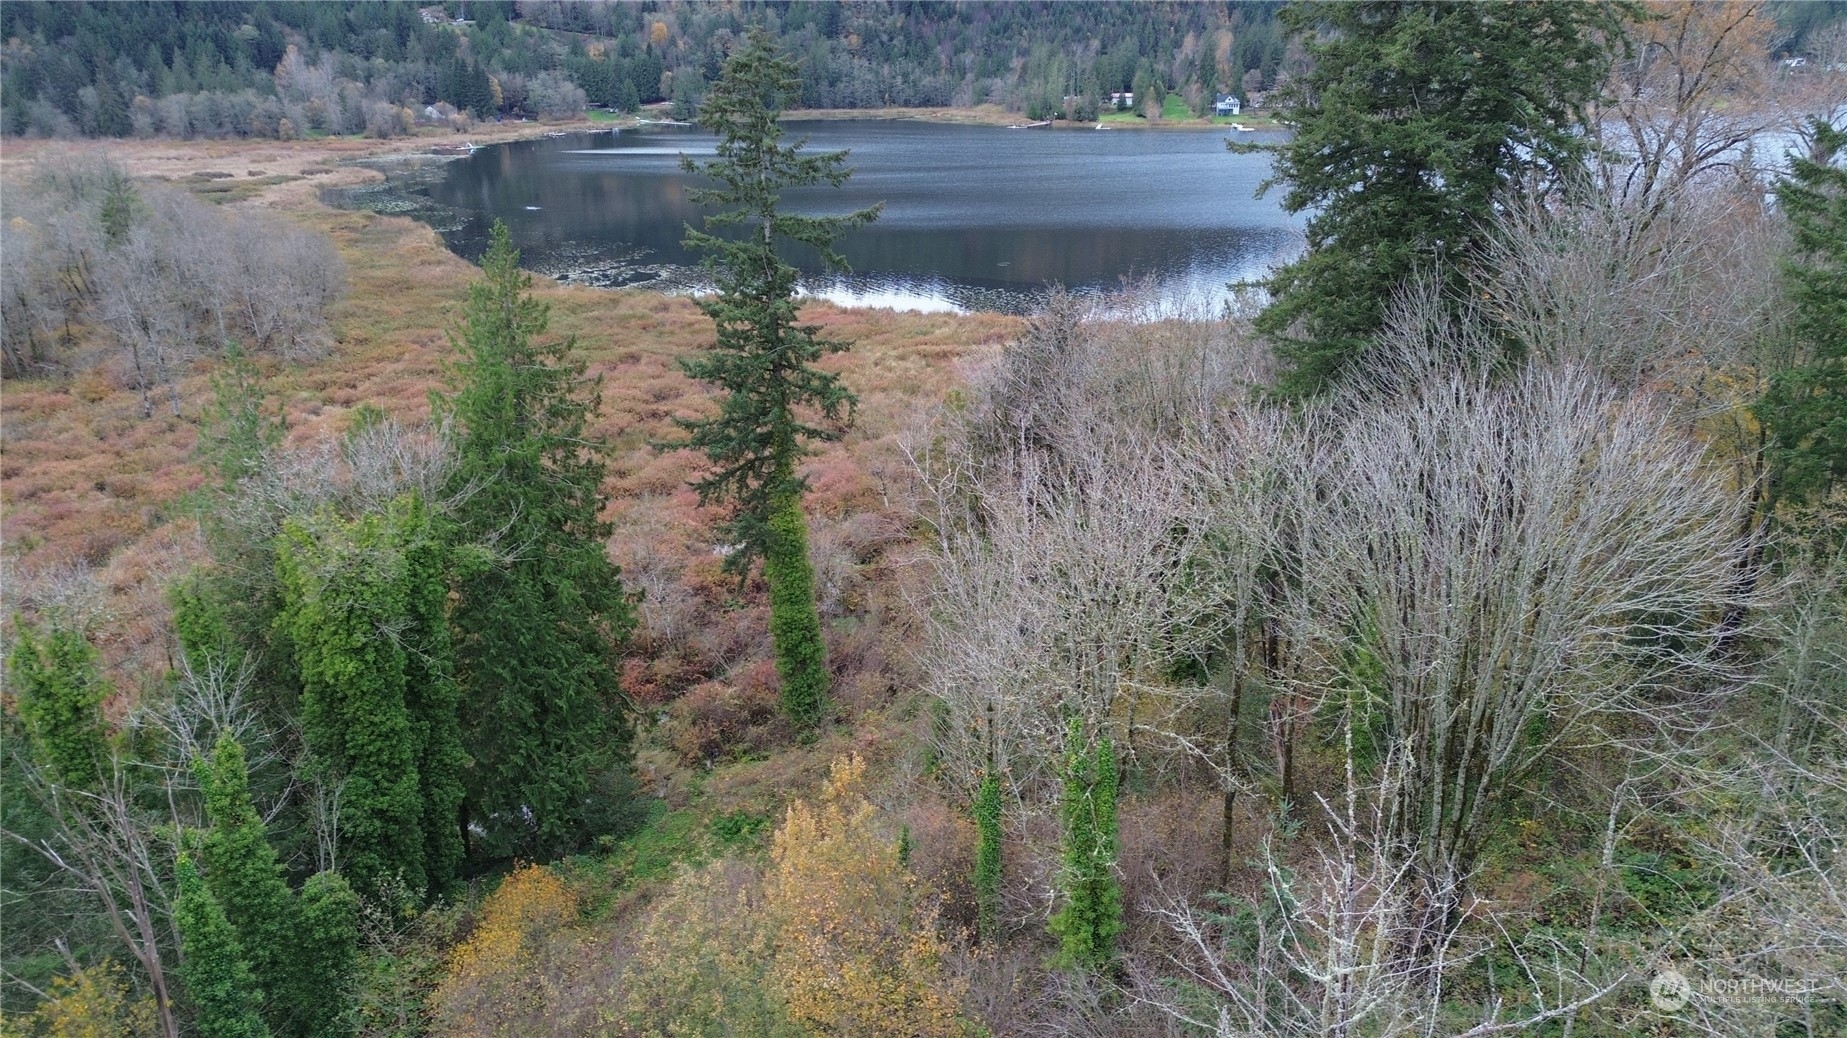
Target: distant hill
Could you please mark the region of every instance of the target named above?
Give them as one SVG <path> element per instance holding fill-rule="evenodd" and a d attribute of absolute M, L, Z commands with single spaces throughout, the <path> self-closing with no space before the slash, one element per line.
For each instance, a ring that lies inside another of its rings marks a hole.
<path fill-rule="evenodd" d="M 456 0 L 424 6 L 406 2 L 37 2 L 0 5 L 0 129 L 10 135 L 63 136 L 283 137 L 359 133 L 389 137 L 427 120 L 576 114 L 589 105 L 631 110 L 643 104 L 671 102 L 684 113 L 695 108 L 732 42 L 751 24 L 767 25 L 802 63 L 804 105 L 831 108 L 999 104 L 1034 117 L 1092 118 L 1112 93 L 1133 91 L 1157 106 L 1171 93 L 1203 113 L 1220 93 L 1241 95 L 1271 86 L 1288 58 L 1273 15 L 1281 3 L 860 2 L 606 3 L 543 0 L 515 3 Z"/>

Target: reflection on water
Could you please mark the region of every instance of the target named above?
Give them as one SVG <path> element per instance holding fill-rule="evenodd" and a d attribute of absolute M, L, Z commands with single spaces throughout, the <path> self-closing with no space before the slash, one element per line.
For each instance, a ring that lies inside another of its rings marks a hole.
<path fill-rule="evenodd" d="M 1299 225 L 1270 199 L 1253 200 L 1254 188 L 1269 171 L 1266 157 L 1228 154 L 1221 133 L 1000 128 L 895 122 L 786 123 L 790 140 L 806 136 L 811 151 L 847 149 L 854 174 L 844 187 L 800 189 L 785 194 L 784 207 L 799 213 L 837 213 L 883 202 L 881 220 L 844 238 L 840 247 L 854 273 L 825 276 L 813 251 L 790 252 L 788 259 L 805 271 L 804 292 L 850 305 L 926 310 L 1029 311 L 1052 285 L 1083 292 L 1114 290 L 1131 280 L 1175 301 L 1226 300 L 1231 283 L 1252 281 L 1301 250 Z M 687 194 L 698 182 L 680 169 L 680 156 L 711 156 L 713 136 L 698 128 L 650 127 L 643 131 L 583 134 L 486 148 L 464 159 L 383 165 L 388 184 L 345 194 L 343 204 L 411 214 L 430 223 L 459 254 L 478 258 L 494 218 L 506 220 L 526 267 L 564 281 L 692 293 L 706 286 L 697 257 L 681 245 L 686 227 L 704 216 Z"/>

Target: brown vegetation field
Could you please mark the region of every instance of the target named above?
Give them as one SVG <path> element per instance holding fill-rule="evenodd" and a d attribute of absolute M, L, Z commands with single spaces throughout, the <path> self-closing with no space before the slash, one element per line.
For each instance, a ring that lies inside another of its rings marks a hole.
<path fill-rule="evenodd" d="M 563 286 L 538 278 L 534 293 L 552 307 L 551 336 L 572 337 L 603 393 L 596 433 L 609 447 L 610 550 L 643 603 L 626 684 L 646 708 L 676 707 L 663 722 L 660 742 L 673 752 L 647 768 L 666 787 L 674 764 L 705 765 L 779 741 L 760 586 L 741 588 L 719 574 L 713 522 L 688 488 L 699 459 L 657 446 L 675 433 L 672 418 L 696 415 L 709 406 L 707 392 L 680 373 L 675 360 L 712 342 L 711 324 L 686 297 Z M 199 361 L 181 381 L 182 414 L 140 419 L 125 364 L 109 360 L 59 379 L 11 381 L 4 389 L 3 544 L 12 606 L 65 592 L 81 570 L 101 577 L 108 622 L 98 625 L 103 653 L 125 696 L 167 667 L 172 650 L 163 586 L 204 556 L 194 515 L 206 502 L 195 445 L 215 361 Z M 181 184 L 233 206 L 268 207 L 332 238 L 348 271 L 346 292 L 330 316 L 335 344 L 326 357 L 304 363 L 261 360 L 269 394 L 286 410 L 291 444 L 312 445 L 341 435 L 353 409 L 369 403 L 406 422 L 428 417 L 431 391 L 442 388 L 449 336 L 476 268 L 449 252 L 430 228 L 406 218 L 337 210 L 319 202 L 319 189 L 378 175 L 340 163 L 368 154 L 430 147 L 424 137 L 410 142 L 150 142 L 107 145 L 108 155 L 138 178 Z M 809 461 L 814 548 L 845 720 L 881 710 L 899 684 L 907 653 L 899 546 L 910 536 L 909 478 L 895 445 L 958 382 L 958 360 L 994 348 L 1019 328 L 1012 318 L 841 309 L 819 302 L 803 312 L 829 336 L 856 344 L 832 361 L 861 401 L 854 430 Z M 3 162 L 8 181 L 28 175 L 38 148 L 12 145 Z M 540 131 L 528 124 L 472 134 L 476 144 Z"/>

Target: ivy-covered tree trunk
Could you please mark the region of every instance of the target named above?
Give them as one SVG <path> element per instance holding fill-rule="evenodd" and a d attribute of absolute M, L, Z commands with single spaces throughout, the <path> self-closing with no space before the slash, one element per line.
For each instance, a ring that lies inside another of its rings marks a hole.
<path fill-rule="evenodd" d="M 772 510 L 765 544 L 764 573 L 770 595 L 770 627 L 784 713 L 799 730 L 811 733 L 825 719 L 830 684 L 820 618 L 814 594 L 814 572 L 808 553 L 807 527 L 798 492 L 785 492 Z"/>
<path fill-rule="evenodd" d="M 1087 745 L 1082 720 L 1073 717 L 1068 727 L 1062 812 L 1064 824 L 1064 848 L 1059 883 L 1064 906 L 1052 917 L 1050 930 L 1061 939 L 1063 958 L 1068 964 L 1092 970 L 1108 969 L 1114 959 L 1114 940 L 1123 928 L 1121 888 L 1115 874 L 1118 832 L 1116 806 L 1117 778 L 1113 749 L 1107 734 L 1097 734 L 1094 751 Z"/>
<path fill-rule="evenodd" d="M 201 842 L 206 884 L 236 934 L 255 983 L 266 995 L 261 1014 L 272 1033 L 289 1038 L 331 1038 L 341 1032 L 357 944 L 357 902 L 345 880 L 334 873 L 317 874 L 299 896 L 287 886 L 280 862 L 250 797 L 244 751 L 234 738 L 223 735 L 210 758 L 196 763 L 210 828 Z"/>
<path fill-rule="evenodd" d="M 349 522 L 325 512 L 309 519 L 288 519 L 278 541 L 278 572 L 285 606 L 277 620 L 291 642 L 302 685 L 301 726 L 309 752 L 340 788 L 338 823 L 341 868 L 361 890 L 376 895 L 400 883 L 415 892 L 427 889 L 422 826 L 424 808 L 417 765 L 419 753 L 406 696 L 406 651 L 396 634 L 405 627 L 409 609 L 403 554 L 397 550 L 384 516 L 372 515 Z"/>
<path fill-rule="evenodd" d="M 68 788 L 88 791 L 99 787 L 109 753 L 100 707 L 111 691 L 97 669 L 95 651 L 80 632 L 56 623 L 41 635 L 22 623 L 9 661 L 10 685 L 35 758 L 54 782 Z"/>
<path fill-rule="evenodd" d="M 269 1038 L 270 1033 L 259 1012 L 264 996 L 246 959 L 238 936 L 190 859 L 181 856 L 176 869 L 179 893 L 173 907 L 173 918 L 180 935 L 183 960 L 179 971 L 195 1010 L 194 1022 L 199 1038 Z"/>
<path fill-rule="evenodd" d="M 343 876 L 330 870 L 311 876 L 298 893 L 300 928 L 297 940 L 296 974 L 313 982 L 316 998 L 297 1019 L 304 1038 L 344 1038 L 351 1033 L 348 1011 L 357 979 L 360 908 L 359 898 Z"/>
<path fill-rule="evenodd" d="M 245 754 L 240 744 L 228 734 L 221 736 L 209 760 L 202 759 L 194 765 L 204 796 L 206 816 L 210 826 L 201 845 L 206 884 L 237 934 L 256 984 L 267 994 L 264 1016 L 274 1032 L 290 1035 L 300 1033 L 291 1023 L 302 1004 L 319 996 L 310 986 L 304 990 L 294 972 L 299 922 L 293 895 L 285 881 L 280 860 L 268 841 L 265 828 L 250 799 Z"/>
<path fill-rule="evenodd" d="M 415 497 L 404 500 L 399 525 L 403 556 L 408 627 L 402 636 L 410 649 L 405 658 L 406 706 L 417 747 L 417 769 L 420 785 L 424 867 L 431 900 L 452 893 L 466 849 L 457 823 L 464 797 L 463 772 L 467 757 L 461 742 L 460 696 L 454 675 L 454 651 L 449 625 L 449 552 L 445 536 L 423 502 Z"/>
<path fill-rule="evenodd" d="M 996 776 L 991 772 L 984 775 L 975 799 L 974 812 L 978 838 L 976 854 L 974 880 L 977 909 L 977 930 L 980 941 L 987 946 L 1000 938 L 1000 921 L 1002 865 L 1001 790 Z"/>

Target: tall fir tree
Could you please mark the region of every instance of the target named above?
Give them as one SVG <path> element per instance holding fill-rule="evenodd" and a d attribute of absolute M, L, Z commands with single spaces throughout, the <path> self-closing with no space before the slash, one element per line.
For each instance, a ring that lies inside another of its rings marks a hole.
<path fill-rule="evenodd" d="M 1799 504 L 1817 503 L 1847 483 L 1847 131 L 1816 119 L 1809 125 L 1810 153 L 1793 157 L 1789 175 L 1778 184 L 1775 192 L 1793 233 L 1792 252 L 1783 265 L 1785 285 L 1793 306 L 1792 334 L 1799 351 L 1797 362 L 1774 375 L 1758 412 L 1771 436 L 1770 455 L 1777 499 Z"/>
<path fill-rule="evenodd" d="M 694 201 L 722 210 L 705 218 L 706 231 L 687 228 L 687 246 L 702 250 L 718 291 L 697 304 L 716 325 L 716 348 L 681 362 L 688 375 L 723 391 L 717 416 L 679 423 L 689 436 L 680 446 L 703 451 L 716 470 L 694 484 L 702 503 L 730 502 L 734 507 L 727 531 L 739 548 L 726 559 L 729 571 L 742 575 L 761 556 L 771 598 L 771 629 L 785 712 L 800 730 L 811 733 L 825 718 L 829 683 L 802 505 L 806 484 L 795 468 L 811 442 L 837 440 L 850 420 L 855 399 L 835 375 L 813 367 L 822 356 L 848 348 L 848 343 L 818 337 L 818 327 L 798 323 L 795 296 L 799 272 L 778 254 L 779 244 L 812 247 L 829 269 L 845 269 L 845 260 L 833 247 L 842 235 L 877 218 L 878 206 L 832 218 L 783 213 L 780 194 L 785 188 L 821 184 L 838 186 L 850 176 L 844 152 L 802 155 L 802 141 L 782 145 L 781 109 L 800 98 L 801 82 L 794 62 L 778 55 L 770 34 L 756 27 L 730 56 L 700 108 L 699 123 L 719 136 L 716 159 L 704 163 L 682 160 L 687 171 L 704 174 L 720 186 L 695 192 Z M 736 237 L 716 233 L 735 226 Z"/>
<path fill-rule="evenodd" d="M 597 381 L 587 382 L 571 341 L 535 342 L 548 325 L 549 307 L 532 298 L 505 225 L 497 223 L 482 263 L 483 278 L 471 286 L 451 377 L 452 394 L 437 403 L 454 423 L 459 458 L 452 487 L 463 500 L 452 514 L 458 542 L 476 547 L 450 612 L 468 750 L 467 809 L 490 854 L 550 857 L 573 850 L 598 833 L 609 784 L 625 770 L 631 733 L 630 708 L 618 684 L 617 651 L 633 626 L 632 608 L 604 547 L 611 528 L 599 517 L 605 502 L 603 449 L 587 433 L 589 418 L 601 404 Z"/>
<path fill-rule="evenodd" d="M 1453 3 L 1436 0 L 1360 0 L 1343 4 L 1293 3 L 1278 15 L 1288 32 L 1304 42 L 1313 66 L 1280 89 L 1276 115 L 1295 129 L 1281 144 L 1232 147 L 1271 153 L 1274 173 L 1261 189 L 1286 184 L 1281 207 L 1292 213 L 1308 212 L 1306 255 L 1274 272 L 1266 284 L 1273 299 L 1255 321 L 1259 330 L 1275 338 L 1288 365 L 1283 388 L 1299 394 L 1317 393 L 1359 356 L 1384 323 L 1394 296 L 1413 275 L 1433 276 L 1458 289 L 1495 212 L 1525 194 L 1544 193 L 1579 177 L 1590 147 L 1584 128 L 1587 108 L 1598 99 L 1609 68 L 1608 41 L 1622 38 L 1618 5 L 1577 0 Z"/>
<path fill-rule="evenodd" d="M 1074 716 L 1068 724 L 1062 806 L 1064 841 L 1059 883 L 1063 906 L 1051 919 L 1050 930 L 1061 939 L 1063 959 L 1070 965 L 1093 970 L 1107 969 L 1114 962 L 1114 940 L 1123 928 L 1121 885 L 1115 874 L 1118 834 L 1116 803 L 1117 777 L 1113 748 L 1107 734 L 1098 733 L 1093 747 L 1087 743 L 1082 720 Z"/>

